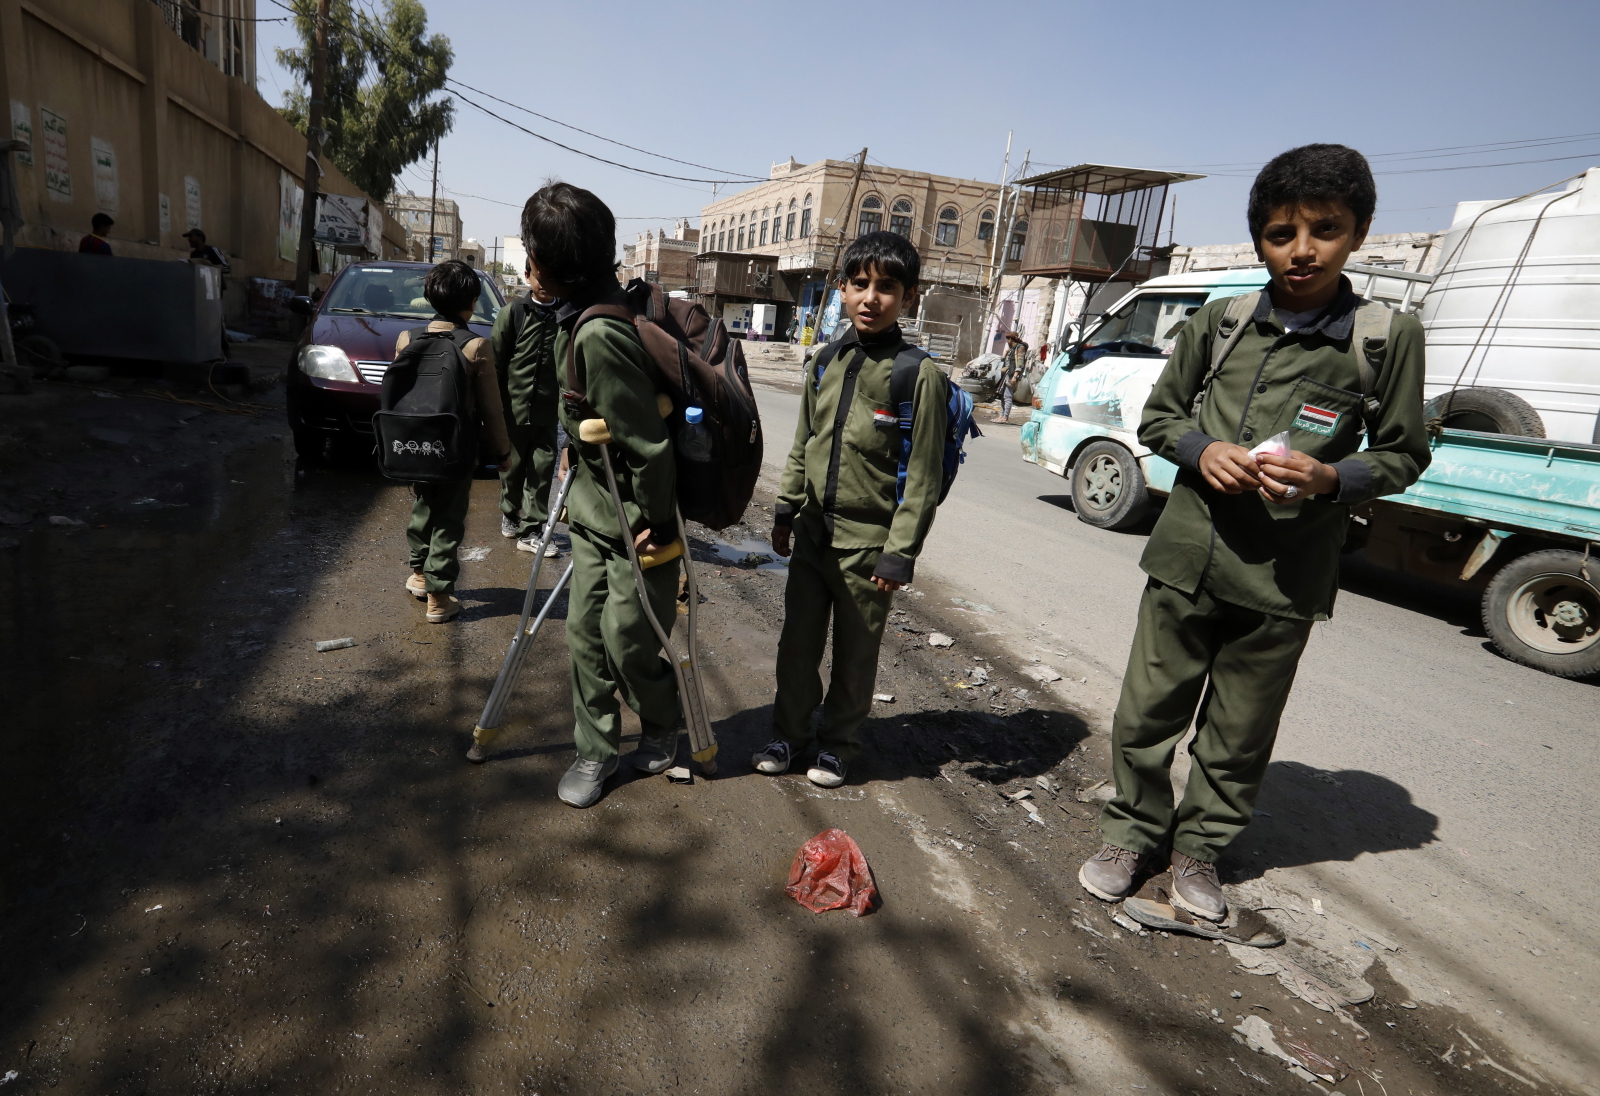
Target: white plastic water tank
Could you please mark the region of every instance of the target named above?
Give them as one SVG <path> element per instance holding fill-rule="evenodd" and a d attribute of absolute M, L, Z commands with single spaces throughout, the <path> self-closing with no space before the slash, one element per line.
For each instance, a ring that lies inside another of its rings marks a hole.
<path fill-rule="evenodd" d="M 1443 244 L 1440 270 L 1418 313 L 1427 334 L 1427 398 L 1460 387 L 1499 388 L 1517 393 L 1538 411 L 1551 439 L 1600 443 L 1600 166 L 1569 183 L 1565 190 L 1540 194 L 1514 202 L 1478 201 L 1460 203 Z"/>

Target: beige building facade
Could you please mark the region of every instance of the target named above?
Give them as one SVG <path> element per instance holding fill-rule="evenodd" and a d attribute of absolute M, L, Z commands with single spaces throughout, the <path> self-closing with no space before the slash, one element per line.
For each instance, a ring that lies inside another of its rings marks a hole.
<path fill-rule="evenodd" d="M 388 200 L 389 211 L 404 227 L 408 235 L 408 249 L 411 257 L 417 261 L 430 261 L 429 240 L 430 230 L 434 238 L 431 261 L 440 262 L 461 257 L 462 223 L 458 205 L 454 200 L 414 194 L 408 190 L 391 195 Z"/>
<path fill-rule="evenodd" d="M 27 141 L 29 151 L 9 156 L 23 221 L 18 246 L 75 252 L 98 212 L 114 218 L 107 238 L 116 256 L 162 260 L 187 258 L 190 249 L 182 233 L 197 226 L 228 256 L 232 268 L 223 302 L 229 325 L 266 328 L 283 320 L 286 286 L 294 277 L 298 211 L 292 196 L 303 183 L 306 141 L 254 88 L 255 0 L 210 0 L 202 5 L 134 0 L 0 0 L 0 83 L 13 140 Z M 405 243 L 401 229 L 328 162 L 319 185 L 324 193 L 351 198 L 345 208 L 378 217 L 360 249 L 389 258 Z M 327 268 L 345 260 L 331 247 L 319 249 Z"/>
<path fill-rule="evenodd" d="M 666 292 L 694 288 L 696 276 L 696 256 L 700 249 L 701 230 L 691 228 L 687 220 L 682 220 L 674 227 L 669 237 L 667 228 L 662 228 L 659 233 L 648 229 L 637 237 L 634 243 L 623 245 L 619 277 L 625 282 L 632 278 L 659 283 Z"/>
<path fill-rule="evenodd" d="M 1368 236 L 1363 246 L 1350 257 L 1352 262 L 1422 273 L 1435 273 L 1441 257 L 1438 245 L 1444 234 L 1436 232 L 1412 232 Z M 1260 266 L 1252 242 L 1198 246 L 1176 246 L 1172 250 L 1169 274 Z"/>
<path fill-rule="evenodd" d="M 711 203 L 701 209 L 700 251 L 777 256 L 778 273 L 802 318 L 810 317 L 823 300 L 822 284 L 839 248 L 865 233 L 881 230 L 895 231 L 913 242 L 921 257 L 923 287 L 943 287 L 955 294 L 980 294 L 990 283 L 996 258 L 1014 270 L 1021 246 L 996 256 L 996 238 L 1005 228 L 998 184 L 867 163 L 851 203 L 851 188 L 857 169 L 856 161 L 827 159 L 803 165 L 792 159 L 772 166 L 769 180 Z M 779 316 L 784 327 L 792 312 Z M 1026 232 L 1025 218 L 1016 227 Z"/>

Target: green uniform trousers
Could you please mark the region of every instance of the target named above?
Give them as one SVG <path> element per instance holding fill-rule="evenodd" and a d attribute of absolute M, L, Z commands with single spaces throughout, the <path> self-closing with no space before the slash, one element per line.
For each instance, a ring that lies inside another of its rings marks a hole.
<path fill-rule="evenodd" d="M 427 592 L 451 594 L 460 571 L 458 553 L 470 500 L 471 478 L 465 478 L 457 482 L 413 484 L 414 504 L 407 532 L 410 566 L 424 574 Z"/>
<path fill-rule="evenodd" d="M 541 532 L 548 514 L 549 496 L 558 457 L 556 423 L 553 418 L 547 423 L 527 423 L 508 426 L 511 447 L 508 468 L 500 474 L 500 511 L 518 525 L 518 539 Z"/>
<path fill-rule="evenodd" d="M 778 647 L 774 709 L 774 729 L 797 753 L 812 744 L 811 716 L 820 701 L 823 705 L 823 721 L 817 737 L 820 746 L 848 763 L 859 753 L 858 729 L 870 712 L 882 637 L 894 594 L 880 590 L 871 578 L 883 549 L 838 549 L 823 545 L 824 532 L 802 516 L 795 521 L 785 598 L 785 616 Z M 830 682 L 824 700 L 820 669 L 832 616 L 833 640 Z"/>
<path fill-rule="evenodd" d="M 1279 724 L 1313 622 L 1270 615 L 1216 599 L 1202 587 L 1193 597 L 1151 578 L 1141 598 L 1136 631 L 1113 724 L 1112 749 L 1116 794 L 1103 810 L 1100 824 L 1106 842 L 1139 853 L 1155 852 L 1170 839 L 1173 850 L 1212 864 L 1248 824 L 1271 756 Z M 1197 734 L 1190 745 L 1191 769 L 1181 802 L 1175 811 L 1169 774 L 1177 745 L 1193 719 Z"/>
<path fill-rule="evenodd" d="M 639 718 L 645 735 L 656 735 L 674 730 L 680 723 L 675 669 L 661 654 L 661 645 L 643 609 L 625 546 L 582 525 L 570 525 L 574 573 L 571 582 L 567 629 L 575 723 L 574 736 L 579 758 L 603 763 L 618 755 L 621 736 L 619 694 Z M 679 559 L 643 571 L 656 617 L 669 632 L 675 622 Z"/>

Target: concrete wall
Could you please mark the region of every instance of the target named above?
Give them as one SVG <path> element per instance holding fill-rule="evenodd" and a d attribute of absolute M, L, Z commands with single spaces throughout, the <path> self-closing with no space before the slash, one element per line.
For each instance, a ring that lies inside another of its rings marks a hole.
<path fill-rule="evenodd" d="M 1401 269 L 1424 273 L 1434 273 L 1442 256 L 1436 244 L 1444 234 L 1432 232 L 1413 232 L 1369 236 L 1362 247 L 1351 257 L 1353 262 L 1381 265 L 1400 264 Z M 1170 273 L 1177 274 L 1195 271 L 1226 269 L 1260 265 L 1252 243 L 1247 242 L 1199 246 L 1178 246 L 1173 249 Z"/>
<path fill-rule="evenodd" d="M 11 158 L 25 222 L 18 243 L 23 246 L 75 251 L 95 212 L 106 211 L 116 222 L 108 237 L 117 256 L 177 260 L 189 255 L 182 234 L 195 219 L 213 244 L 226 251 L 233 268 L 224 311 L 230 324 L 246 325 L 251 278 L 292 280 L 295 264 L 278 256 L 280 177 L 285 171 L 300 185 L 305 161 L 305 139 L 240 77 L 227 75 L 167 27 L 159 6 L 146 0 L 0 0 L 0 86 L 9 119 L 32 125 L 32 165 Z M 366 197 L 328 161 L 320 186 L 325 192 Z M 385 216 L 384 255 L 404 246 L 404 229 Z M 46 133 L 47 117 L 58 129 Z"/>

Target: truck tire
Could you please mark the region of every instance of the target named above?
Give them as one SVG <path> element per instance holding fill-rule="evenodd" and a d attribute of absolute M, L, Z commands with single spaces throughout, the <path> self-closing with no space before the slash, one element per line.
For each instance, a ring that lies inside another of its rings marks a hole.
<path fill-rule="evenodd" d="M 1145 478 L 1137 460 L 1124 446 L 1110 440 L 1099 440 L 1088 445 L 1080 452 L 1069 474 L 1072 501 L 1079 520 L 1096 527 L 1115 531 L 1128 528 L 1138 523 L 1149 510 L 1150 498 Z"/>
<path fill-rule="evenodd" d="M 1514 559 L 1497 573 L 1484 592 L 1482 611 L 1486 631 L 1496 647 L 1509 658 L 1558 677 L 1576 678 L 1600 675 L 1600 561 L 1567 549 L 1537 551 Z"/>
<path fill-rule="evenodd" d="M 1537 410 L 1520 397 L 1508 391 L 1489 388 L 1462 388 L 1434 397 L 1425 408 L 1425 420 L 1441 419 L 1446 428 L 1540 438 L 1546 437 L 1545 427 Z"/>

